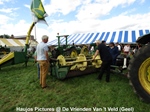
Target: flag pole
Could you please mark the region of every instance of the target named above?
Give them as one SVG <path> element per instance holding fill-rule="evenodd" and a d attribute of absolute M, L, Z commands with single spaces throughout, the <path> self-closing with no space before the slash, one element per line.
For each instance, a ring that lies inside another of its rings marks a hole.
<path fill-rule="evenodd" d="M 36 24 L 34 28 L 35 34 L 35 40 L 37 40 L 36 35 Z"/>
<path fill-rule="evenodd" d="M 35 34 L 35 41 L 36 39 L 36 23 L 34 27 L 34 34 L 35 32 L 34 36 Z M 35 17 L 33 15 L 33 21 L 35 21 Z M 35 4 L 33 0 L 33 6 L 34 8 L 35 6 L 34 3 Z"/>

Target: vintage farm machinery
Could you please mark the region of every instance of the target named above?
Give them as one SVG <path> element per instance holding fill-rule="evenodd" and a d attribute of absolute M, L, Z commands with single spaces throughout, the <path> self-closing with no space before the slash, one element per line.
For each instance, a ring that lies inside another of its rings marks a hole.
<path fill-rule="evenodd" d="M 76 57 L 68 57 L 68 56 L 66 57 L 62 55 L 60 55 L 55 59 L 51 58 L 51 73 L 52 75 L 57 77 L 57 78 L 62 80 L 66 78 L 76 76 L 88 74 L 93 73 L 99 70 L 97 69 L 100 68 L 102 61 L 100 60 L 100 56 L 97 56 L 95 60 L 93 62 L 92 60 L 92 56 L 85 56 L 84 54 L 80 54 Z"/>

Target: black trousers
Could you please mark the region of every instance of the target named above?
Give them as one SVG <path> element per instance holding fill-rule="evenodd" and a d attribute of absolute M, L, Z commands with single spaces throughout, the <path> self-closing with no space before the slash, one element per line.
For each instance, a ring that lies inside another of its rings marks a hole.
<path fill-rule="evenodd" d="M 104 72 L 106 72 L 106 81 L 109 82 L 110 78 L 110 66 L 112 62 L 112 60 L 107 60 L 109 61 L 103 61 L 101 67 L 100 73 L 99 74 L 98 79 L 102 79 Z"/>

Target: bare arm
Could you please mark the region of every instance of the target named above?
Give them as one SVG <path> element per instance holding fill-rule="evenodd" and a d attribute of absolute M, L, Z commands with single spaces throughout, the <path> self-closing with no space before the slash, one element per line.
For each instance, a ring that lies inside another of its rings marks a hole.
<path fill-rule="evenodd" d="M 98 51 L 97 49 L 94 55 L 93 60 L 94 60 L 99 53 L 99 49 Z"/>
<path fill-rule="evenodd" d="M 46 61 L 49 62 L 49 60 L 48 51 L 45 51 Z"/>
<path fill-rule="evenodd" d="M 37 61 L 37 52 L 35 50 L 34 56 L 33 56 L 35 60 L 36 63 Z"/>
<path fill-rule="evenodd" d="M 37 56 L 34 56 L 35 61 L 37 61 Z"/>

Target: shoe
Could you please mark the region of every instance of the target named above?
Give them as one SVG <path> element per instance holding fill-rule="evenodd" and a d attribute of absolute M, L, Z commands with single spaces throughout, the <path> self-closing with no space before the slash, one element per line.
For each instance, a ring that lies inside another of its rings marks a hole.
<path fill-rule="evenodd" d="M 46 87 L 42 87 L 42 89 L 48 88 L 48 86 L 44 86 Z"/>

